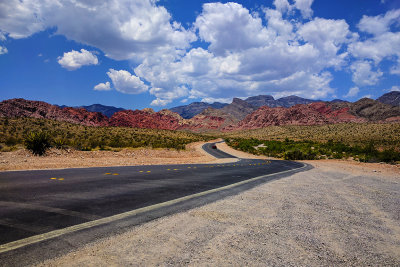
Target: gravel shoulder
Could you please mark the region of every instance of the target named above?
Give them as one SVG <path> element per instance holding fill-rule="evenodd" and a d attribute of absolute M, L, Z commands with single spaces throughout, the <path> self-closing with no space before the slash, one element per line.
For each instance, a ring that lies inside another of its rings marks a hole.
<path fill-rule="evenodd" d="M 338 266 L 400 266 L 400 167 L 381 164 L 362 164 L 344 161 L 310 161 L 314 169 L 271 182 L 241 193 L 201 207 L 155 220 L 133 228 L 127 232 L 95 242 L 59 258 L 44 262 L 38 266 L 232 266 L 319 266 L 323 265 Z"/>

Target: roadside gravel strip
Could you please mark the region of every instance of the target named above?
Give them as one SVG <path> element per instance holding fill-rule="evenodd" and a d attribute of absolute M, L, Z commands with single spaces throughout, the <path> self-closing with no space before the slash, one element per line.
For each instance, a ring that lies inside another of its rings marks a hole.
<path fill-rule="evenodd" d="M 387 172 L 373 171 L 365 165 L 356 166 L 346 162 L 335 162 L 332 169 L 332 163 L 319 161 L 313 169 L 267 183 L 241 193 L 201 207 L 155 220 L 133 228 L 127 232 L 95 242 L 83 248 L 56 259 L 43 262 L 40 266 L 171 266 L 313 266 L 329 265 L 334 266 L 400 266 L 400 173 L 397 167 L 391 169 Z"/>

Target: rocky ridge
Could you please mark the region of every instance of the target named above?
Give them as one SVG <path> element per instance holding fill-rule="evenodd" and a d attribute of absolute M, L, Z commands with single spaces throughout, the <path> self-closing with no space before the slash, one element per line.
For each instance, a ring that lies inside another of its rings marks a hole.
<path fill-rule="evenodd" d="M 291 125 L 315 125 L 350 122 L 359 123 L 366 122 L 367 120 L 363 118 L 357 117 L 349 113 L 349 108 L 346 107 L 342 108 L 335 108 L 323 102 L 318 102 L 306 105 L 300 104 L 287 108 L 279 107 L 273 108 L 265 106 L 261 107 L 241 121 L 236 125 L 227 127 L 225 130 L 253 129 L 266 127 L 268 126 Z"/>
<path fill-rule="evenodd" d="M 201 113 L 190 119 L 184 119 L 179 114 L 166 109 L 156 112 L 152 109 L 148 108 L 141 110 L 124 110 L 116 112 L 110 118 L 98 112 L 90 112 L 83 108 L 77 108 L 67 107 L 63 108 L 40 101 L 35 101 L 20 99 L 14 99 L 6 100 L 0 103 L 0 117 L 28 117 L 50 119 L 80 124 L 88 126 L 107 126 L 177 130 L 187 130 L 200 132 L 217 130 L 228 131 L 232 130 L 261 128 L 273 125 L 314 125 L 340 123 L 387 122 L 400 122 L 400 107 L 388 105 L 372 99 L 365 98 L 353 103 L 343 101 L 321 102 L 315 102 L 307 104 L 297 104 L 289 108 L 264 106 L 256 108 L 244 100 L 235 98 L 232 103 L 220 109 L 209 107 Z M 270 99 L 266 97 L 263 101 Z"/>
<path fill-rule="evenodd" d="M 382 103 L 394 106 L 400 106 L 400 91 L 393 91 L 388 93 L 387 93 L 378 98 L 377 101 L 381 102 Z"/>
<path fill-rule="evenodd" d="M 67 107 L 63 108 L 40 101 L 33 101 L 22 99 L 9 99 L 11 100 L 6 100 L 0 103 L 0 117 L 28 117 L 50 119 L 69 122 L 76 123 L 88 126 L 108 126 L 108 117 L 98 112 L 90 112 L 85 109 L 81 108 L 75 108 Z"/>
<path fill-rule="evenodd" d="M 223 113 L 230 113 L 233 106 L 237 105 L 241 106 L 245 106 L 252 109 L 251 111 L 244 115 L 241 112 L 239 116 L 233 115 L 234 118 L 243 119 L 244 117 L 258 108 L 262 106 L 275 107 L 289 107 L 293 106 L 297 104 L 307 104 L 317 102 L 320 100 L 315 100 L 307 99 L 296 96 L 293 95 L 276 99 L 270 95 L 259 95 L 250 97 L 244 100 L 238 98 L 234 98 L 232 104 L 227 104 L 223 103 L 215 102 L 211 104 L 203 102 L 194 102 L 188 105 L 185 105 L 172 108 L 170 110 L 177 113 L 186 119 L 190 119 L 199 114 L 207 116 L 210 111 L 207 111 L 210 107 L 217 110 L 222 110 Z M 226 109 L 227 106 L 230 106 L 230 108 Z M 212 113 L 216 113 L 213 110 Z"/>
<path fill-rule="evenodd" d="M 187 119 L 193 118 L 195 116 L 199 114 L 206 109 L 210 107 L 213 108 L 218 109 L 222 108 L 228 104 L 223 103 L 215 102 L 211 104 L 203 102 L 193 102 L 193 103 L 186 105 L 175 107 L 170 109 L 170 111 L 174 112 L 180 115 L 182 118 Z"/>

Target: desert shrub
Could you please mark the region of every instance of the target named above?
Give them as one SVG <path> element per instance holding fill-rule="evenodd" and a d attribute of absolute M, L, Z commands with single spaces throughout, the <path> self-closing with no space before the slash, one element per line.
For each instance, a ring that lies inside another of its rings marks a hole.
<path fill-rule="evenodd" d="M 310 150 L 305 154 L 305 159 L 310 160 L 314 160 L 318 158 L 317 152 Z"/>
<path fill-rule="evenodd" d="M 185 149 L 185 145 L 192 142 L 212 140 L 216 136 L 208 135 L 203 135 L 189 132 L 153 129 L 143 129 L 123 127 L 93 127 L 76 124 L 45 119 L 27 118 L 0 118 L 0 141 L 6 148 L 13 147 L 6 145 L 6 141 L 19 144 L 24 144 L 25 137 L 31 132 L 47 132 L 55 141 L 51 143 L 56 147 L 65 147 L 57 140 L 63 140 L 66 147 L 71 147 L 79 150 L 98 149 L 107 150 L 112 148 L 135 147 L 147 147 L 160 148 Z"/>
<path fill-rule="evenodd" d="M 333 158 L 336 159 L 342 159 L 343 158 L 343 154 L 340 152 L 336 152 L 336 150 L 333 154 Z"/>
<path fill-rule="evenodd" d="M 284 155 L 284 159 L 287 160 L 304 160 L 305 158 L 305 156 L 302 151 L 296 149 L 296 150 L 286 152 Z"/>
<path fill-rule="evenodd" d="M 49 135 L 45 132 L 39 131 L 41 132 L 31 132 L 26 136 L 25 141 L 25 145 L 27 149 L 31 151 L 34 155 L 38 155 L 40 156 L 44 155 L 47 150 L 51 147 L 51 139 Z"/>
<path fill-rule="evenodd" d="M 389 150 L 384 150 L 380 155 L 379 159 L 384 162 L 393 163 L 397 161 L 400 161 L 400 153 L 395 151 L 394 149 L 387 149 Z"/>
<path fill-rule="evenodd" d="M 244 130 L 226 133 L 223 134 L 225 139 L 240 138 L 250 139 L 251 138 L 255 138 L 259 140 L 268 140 L 285 141 L 285 139 L 299 141 L 305 141 L 310 139 L 314 142 L 323 143 L 327 143 L 330 139 L 333 142 L 340 142 L 344 144 L 353 146 L 357 145 L 363 147 L 371 141 L 373 141 L 376 148 L 385 149 L 393 148 L 398 151 L 399 147 L 400 137 L 400 123 L 342 123 L 341 124 L 304 126 L 300 125 L 270 126 L 265 128 L 250 130 Z"/>
<path fill-rule="evenodd" d="M 8 146 L 15 146 L 18 142 L 18 141 L 15 137 L 11 136 L 9 137 L 7 137 L 6 141 L 5 139 L 5 144 Z"/>
<path fill-rule="evenodd" d="M 62 139 L 57 139 L 53 141 L 53 144 L 55 148 L 60 149 L 65 149 L 67 148 L 67 144 L 66 140 Z"/>
<path fill-rule="evenodd" d="M 261 154 L 274 157 L 281 158 L 288 160 L 313 160 L 327 157 L 332 158 L 339 159 L 351 157 L 363 162 L 375 162 L 379 161 L 388 162 L 393 162 L 400 161 L 400 152 L 393 148 L 380 151 L 376 148 L 374 142 L 368 142 L 365 146 L 356 145 L 352 146 L 341 141 L 328 140 L 327 142 L 319 142 L 307 140 L 301 141 L 295 141 L 287 138 L 283 141 L 269 140 L 265 140 L 234 138 L 230 138 L 226 141 L 228 145 L 236 149 L 255 154 Z M 263 146 L 258 145 L 263 144 Z"/>

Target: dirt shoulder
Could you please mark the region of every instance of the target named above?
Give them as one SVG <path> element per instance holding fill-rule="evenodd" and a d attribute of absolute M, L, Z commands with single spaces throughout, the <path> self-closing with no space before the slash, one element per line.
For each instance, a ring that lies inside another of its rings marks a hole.
<path fill-rule="evenodd" d="M 195 142 L 187 145 L 186 150 L 179 151 L 172 149 L 148 149 L 144 148 L 134 149 L 123 149 L 119 152 L 109 151 L 88 151 L 66 150 L 50 149 L 45 157 L 33 156 L 29 151 L 22 149 L 11 152 L 0 152 L 0 171 L 19 170 L 47 169 L 68 168 L 96 167 L 117 166 L 152 165 L 175 164 L 204 163 L 220 163 L 236 161 L 231 159 L 229 160 L 224 159 L 220 160 L 216 159 L 204 151 L 201 147 L 206 142 Z"/>
<path fill-rule="evenodd" d="M 122 234 L 104 239 L 54 260 L 44 262 L 39 266 L 125 266 L 129 265 L 174 266 L 318 266 L 324 265 L 345 266 L 400 266 L 400 171 L 387 165 L 381 168 L 388 167 L 388 171 L 378 173 L 373 171 L 378 165 L 356 165 L 343 161 L 313 161 L 314 169 L 262 185 L 242 193 L 189 211 L 158 219 L 133 228 L 129 231 Z"/>

